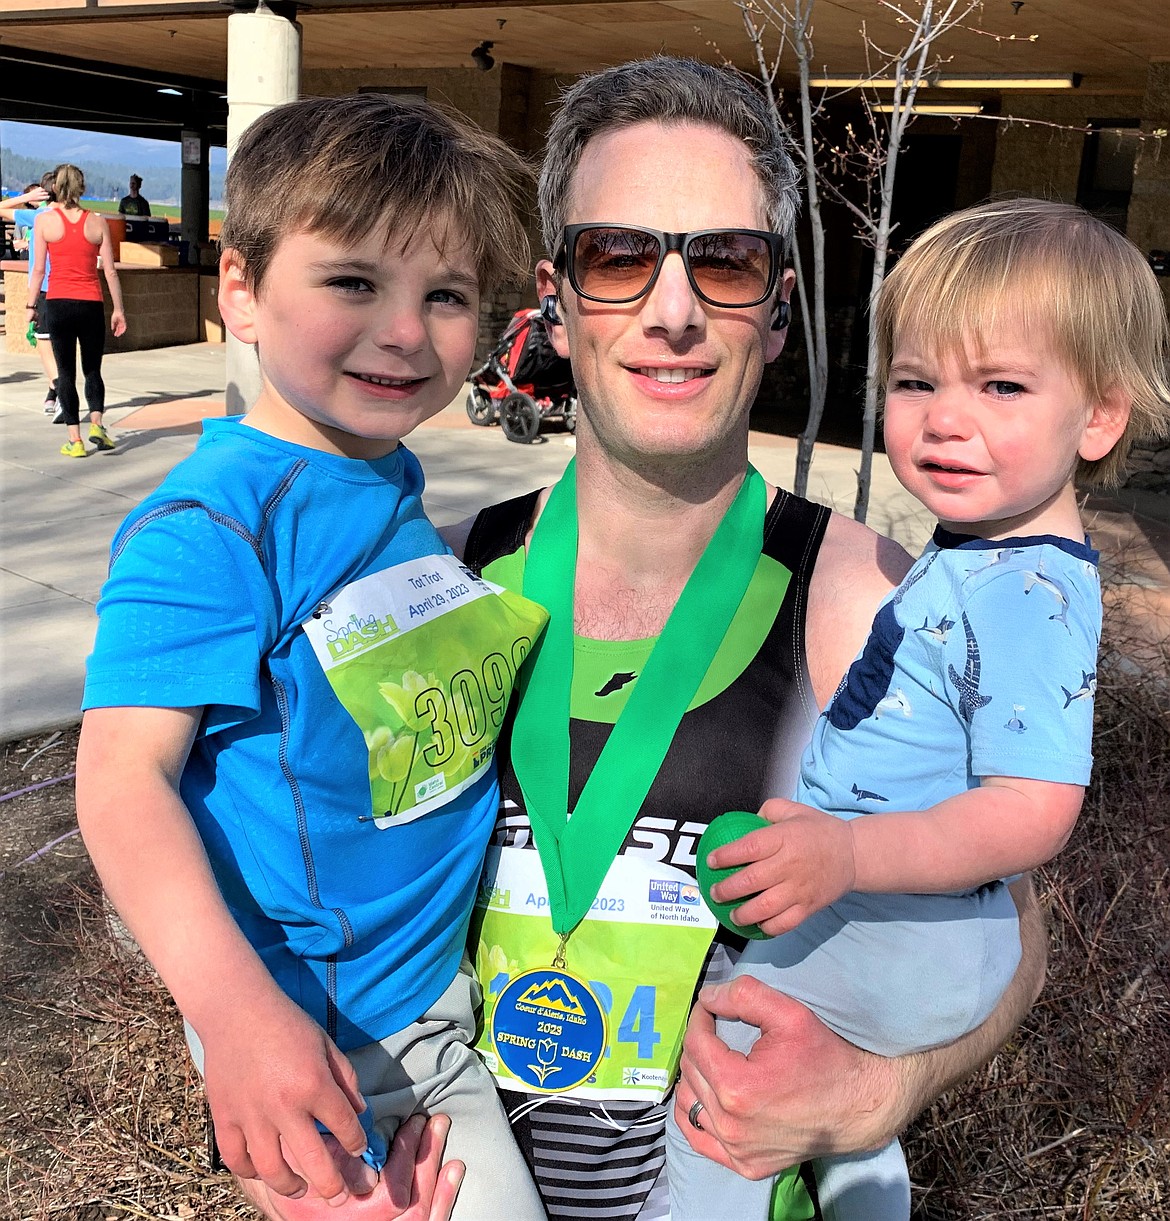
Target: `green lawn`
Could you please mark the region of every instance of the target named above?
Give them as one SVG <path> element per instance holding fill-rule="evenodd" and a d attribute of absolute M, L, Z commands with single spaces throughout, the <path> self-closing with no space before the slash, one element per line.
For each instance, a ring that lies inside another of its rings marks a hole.
<path fill-rule="evenodd" d="M 119 200 L 98 200 L 84 199 L 84 205 L 94 211 L 109 214 L 117 214 Z M 177 220 L 181 217 L 181 208 L 177 205 L 167 205 L 150 203 L 153 216 Z M 209 220 L 222 220 L 224 214 L 222 209 L 211 209 L 209 213 Z"/>

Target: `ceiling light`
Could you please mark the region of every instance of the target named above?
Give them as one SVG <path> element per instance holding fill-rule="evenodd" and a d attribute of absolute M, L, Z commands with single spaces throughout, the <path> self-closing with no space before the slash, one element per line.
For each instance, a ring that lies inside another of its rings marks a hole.
<path fill-rule="evenodd" d="M 1067 74 L 1052 74 L 972 76 L 942 75 L 929 83 L 934 87 L 951 89 L 1052 90 L 1080 87 L 1081 74 Z"/>
<path fill-rule="evenodd" d="M 1018 75 L 1008 74 L 981 76 L 935 75 L 922 78 L 920 88 L 1008 90 L 1018 89 L 1053 90 L 1079 87 L 1081 74 L 1068 74 L 1050 74 Z M 856 88 L 893 89 L 899 82 L 894 78 L 883 77 L 877 78 L 839 76 L 817 78 L 810 80 L 810 85 L 817 88 L 844 89 Z M 905 86 L 911 83 L 911 77 L 905 77 L 901 83 Z"/>
<path fill-rule="evenodd" d="M 472 50 L 470 56 L 478 69 L 485 72 L 490 71 L 496 62 L 489 52 L 494 45 L 492 41 L 485 40 Z"/>
<path fill-rule="evenodd" d="M 978 104 L 916 104 L 912 107 L 913 113 L 920 115 L 951 116 L 973 115 L 982 113 L 982 106 Z M 889 104 L 883 104 L 872 107 L 877 113 L 890 114 L 894 113 L 895 107 Z"/>

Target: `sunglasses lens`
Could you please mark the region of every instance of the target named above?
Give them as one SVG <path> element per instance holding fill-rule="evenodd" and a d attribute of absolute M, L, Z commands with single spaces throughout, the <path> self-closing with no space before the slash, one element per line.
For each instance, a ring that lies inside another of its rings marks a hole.
<path fill-rule="evenodd" d="M 704 296 L 717 305 L 729 306 L 743 306 L 759 302 L 767 293 L 772 275 L 772 248 L 763 237 L 740 231 L 730 230 L 692 236 L 687 245 L 687 259 L 694 281 Z"/>
<path fill-rule="evenodd" d="M 571 261 L 578 289 L 583 293 L 601 301 L 619 302 L 636 298 L 648 285 L 658 264 L 660 253 L 659 242 L 654 235 L 627 228 L 598 226 L 583 230 L 576 236 Z"/>

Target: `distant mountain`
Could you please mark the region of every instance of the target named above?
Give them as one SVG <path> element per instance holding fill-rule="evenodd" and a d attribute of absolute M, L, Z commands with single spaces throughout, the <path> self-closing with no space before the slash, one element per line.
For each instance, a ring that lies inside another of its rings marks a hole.
<path fill-rule="evenodd" d="M 4 191 L 18 191 L 61 162 L 71 162 L 81 167 L 86 176 L 87 194 L 95 198 L 119 199 L 126 193 L 129 174 L 138 173 L 144 180 L 142 194 L 154 203 L 179 203 L 181 191 L 181 149 L 177 142 L 138 138 L 6 121 L 0 123 L 0 175 Z M 210 149 L 212 203 L 217 203 L 222 197 L 227 151 L 221 148 Z"/>
<path fill-rule="evenodd" d="M 86 161 L 124 163 L 146 178 L 145 167 L 178 167 L 180 163 L 180 146 L 175 142 L 110 134 L 4 120 L 0 124 L 0 143 L 13 152 L 52 161 L 54 165 L 66 161 L 85 167 Z M 210 154 L 212 171 L 226 168 L 226 149 L 212 147 Z"/>

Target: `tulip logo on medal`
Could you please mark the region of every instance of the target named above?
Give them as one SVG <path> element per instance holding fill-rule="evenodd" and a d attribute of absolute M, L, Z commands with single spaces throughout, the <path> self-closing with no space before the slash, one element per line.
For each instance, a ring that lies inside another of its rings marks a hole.
<path fill-rule="evenodd" d="M 592 1076 L 604 1056 L 607 1039 L 607 1024 L 604 1010 L 589 987 L 570 973 L 552 967 L 525 971 L 510 980 L 497 999 L 492 1018 L 492 1043 L 502 1062 L 518 1080 L 537 1092 L 560 1093 L 581 1085 Z"/>

